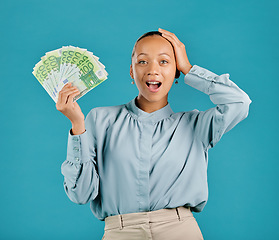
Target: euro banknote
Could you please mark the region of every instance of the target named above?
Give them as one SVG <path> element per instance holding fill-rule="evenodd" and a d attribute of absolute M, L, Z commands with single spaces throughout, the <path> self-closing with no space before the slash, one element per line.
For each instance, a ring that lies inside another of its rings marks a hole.
<path fill-rule="evenodd" d="M 47 52 L 35 66 L 32 73 L 54 101 L 57 104 L 59 93 L 64 85 L 71 81 L 72 86 L 76 86 L 80 92 L 73 100 L 74 102 L 83 96 L 88 92 L 100 84 L 107 79 L 108 74 L 106 70 L 104 65 L 99 61 L 99 57 L 96 56 L 91 52 L 86 49 L 81 48 L 72 46 L 63 46 L 62 48 Z"/>

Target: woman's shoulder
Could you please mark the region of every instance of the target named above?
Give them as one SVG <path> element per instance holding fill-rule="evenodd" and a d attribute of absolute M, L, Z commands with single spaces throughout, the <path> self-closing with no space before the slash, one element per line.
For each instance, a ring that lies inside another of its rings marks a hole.
<path fill-rule="evenodd" d="M 121 104 L 121 105 L 110 106 L 106 106 L 96 107 L 92 108 L 88 114 L 88 117 L 93 117 L 95 120 L 98 119 L 102 121 L 102 120 L 110 118 L 115 118 L 121 112 L 125 109 L 125 104 Z"/>
<path fill-rule="evenodd" d="M 90 110 L 93 111 L 100 113 L 103 112 L 116 112 L 120 111 L 124 106 L 125 108 L 125 104 L 120 104 L 122 105 L 109 106 L 107 106 L 95 107 Z"/>

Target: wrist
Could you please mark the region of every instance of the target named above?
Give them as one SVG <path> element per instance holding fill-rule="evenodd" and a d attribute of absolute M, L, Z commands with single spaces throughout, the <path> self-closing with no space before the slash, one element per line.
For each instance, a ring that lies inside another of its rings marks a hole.
<path fill-rule="evenodd" d="M 84 119 L 77 119 L 75 120 L 71 120 L 71 124 L 76 126 L 83 125 L 84 125 Z"/>
<path fill-rule="evenodd" d="M 85 126 L 84 121 L 80 122 L 72 122 L 72 127 L 71 131 L 73 135 L 79 135 L 85 132 Z"/>
<path fill-rule="evenodd" d="M 190 71 L 193 66 L 189 63 L 188 65 L 183 68 L 184 69 L 180 71 L 185 75 Z"/>

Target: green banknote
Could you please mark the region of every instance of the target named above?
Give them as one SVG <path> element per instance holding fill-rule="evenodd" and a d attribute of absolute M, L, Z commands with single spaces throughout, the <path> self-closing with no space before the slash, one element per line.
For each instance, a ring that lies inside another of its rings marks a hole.
<path fill-rule="evenodd" d="M 106 70 L 104 65 L 99 61 L 99 57 L 96 56 L 91 52 L 86 49 L 81 48 L 72 46 L 63 46 L 62 48 L 47 52 L 35 66 L 32 73 L 54 101 L 57 104 L 59 93 L 64 85 L 70 82 L 80 90 L 80 94 L 74 97 L 74 102 L 98 85 L 107 79 L 108 74 Z"/>

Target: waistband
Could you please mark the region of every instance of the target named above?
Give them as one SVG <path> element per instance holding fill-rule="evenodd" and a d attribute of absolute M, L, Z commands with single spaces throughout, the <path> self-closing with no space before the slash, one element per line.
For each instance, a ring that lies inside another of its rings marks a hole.
<path fill-rule="evenodd" d="M 105 230 L 107 230 L 117 228 L 121 229 L 125 226 L 137 225 L 138 224 L 151 223 L 165 221 L 171 221 L 177 219 L 180 221 L 187 217 L 192 217 L 193 215 L 189 207 L 180 206 L 180 207 L 173 208 L 169 208 L 152 211 L 123 214 L 110 216 L 105 218 Z"/>

